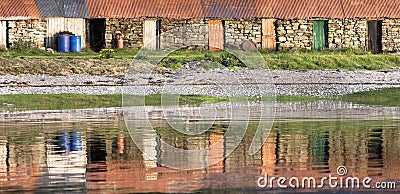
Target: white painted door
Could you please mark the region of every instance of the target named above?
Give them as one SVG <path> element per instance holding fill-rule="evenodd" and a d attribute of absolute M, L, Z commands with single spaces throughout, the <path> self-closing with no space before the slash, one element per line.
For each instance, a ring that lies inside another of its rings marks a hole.
<path fill-rule="evenodd" d="M 0 21 L 0 48 L 6 48 L 7 40 L 6 41 L 7 35 L 6 36 L 7 31 L 7 24 L 6 26 L 7 22 L 5 21 Z"/>
<path fill-rule="evenodd" d="M 158 37 L 157 38 L 159 28 L 157 20 L 147 20 L 145 21 L 144 22 L 144 36 L 143 38 L 144 48 L 151 50 L 156 50 L 159 48 L 159 44 Z"/>

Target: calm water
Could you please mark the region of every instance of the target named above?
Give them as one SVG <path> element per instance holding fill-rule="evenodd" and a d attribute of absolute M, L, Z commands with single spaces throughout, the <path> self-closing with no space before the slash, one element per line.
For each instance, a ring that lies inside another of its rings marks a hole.
<path fill-rule="evenodd" d="M 271 132 L 261 150 L 254 155 L 249 155 L 249 149 L 255 130 L 248 130 L 246 135 L 235 151 L 223 160 L 208 168 L 196 170 L 176 170 L 162 166 L 147 158 L 134 143 L 125 125 L 121 109 L 97 109 L 93 110 L 9 112 L 3 111 L 0 115 L 0 192 L 21 191 L 48 192 L 111 192 L 115 193 L 128 192 L 192 192 L 196 191 L 221 192 L 264 192 L 270 190 L 281 192 L 306 191 L 320 191 L 315 189 L 278 189 L 275 183 L 274 188 L 258 188 L 257 181 L 260 176 L 266 174 L 272 177 L 298 177 L 311 176 L 318 178 L 337 173 L 337 166 L 346 166 L 348 171 L 347 175 L 373 178 L 372 182 L 381 181 L 395 182 L 400 190 L 400 116 L 398 108 L 382 107 L 369 107 L 337 102 L 312 102 L 308 103 L 292 103 L 278 104 L 275 121 Z M 186 149 L 199 149 L 207 147 L 220 140 L 225 141 L 224 134 L 227 126 L 222 123 L 217 123 L 206 133 L 194 136 L 183 136 L 172 131 L 154 111 L 152 118 L 153 125 L 157 130 L 156 136 L 148 139 L 148 148 L 156 151 L 159 160 L 169 160 L 163 154 L 163 147 L 159 145 L 161 139 L 170 145 Z M 224 146 L 210 151 L 209 156 L 224 156 Z M 350 191 L 352 190 L 332 189 L 325 187 L 325 191 Z M 394 192 L 399 190 L 388 190 Z"/>

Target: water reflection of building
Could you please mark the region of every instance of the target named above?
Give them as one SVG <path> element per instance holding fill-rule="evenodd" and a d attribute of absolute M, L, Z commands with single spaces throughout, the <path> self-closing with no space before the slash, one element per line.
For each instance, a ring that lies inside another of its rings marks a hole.
<path fill-rule="evenodd" d="M 42 173 L 41 172 L 43 164 L 44 166 L 46 156 L 45 155 L 45 145 L 43 136 L 32 137 L 28 137 L 30 141 L 22 141 L 25 139 L 19 139 L 15 136 L 11 136 L 7 131 L 5 136 L 0 136 L 0 191 L 11 191 L 7 189 L 25 191 L 30 191 L 35 189 Z"/>
<path fill-rule="evenodd" d="M 74 190 L 81 191 L 85 190 L 87 157 L 86 154 L 86 141 L 85 136 L 80 132 L 61 132 L 58 137 L 57 144 L 48 143 L 46 147 L 47 161 L 46 159 L 47 167 L 47 171 L 42 177 L 41 184 L 46 186 L 46 191 L 57 191 L 59 186 L 68 187 Z"/>
<path fill-rule="evenodd" d="M 7 153 L 8 151 L 7 146 L 7 142 L 6 137 L 1 137 L 0 142 L 0 182 L 7 181 Z"/>
<path fill-rule="evenodd" d="M 186 192 L 195 191 L 202 188 L 221 188 L 254 187 L 254 177 L 266 173 L 277 176 L 299 176 L 312 175 L 317 177 L 330 172 L 335 173 L 338 165 L 345 165 L 351 174 L 373 176 L 374 180 L 389 178 L 400 178 L 400 134 L 398 128 L 384 123 L 369 123 L 361 121 L 354 123 L 346 123 L 342 121 L 316 122 L 312 121 L 306 125 L 299 123 L 276 123 L 274 128 L 260 152 L 251 157 L 248 152 L 252 139 L 247 137 L 233 153 L 225 159 L 206 169 L 183 171 L 162 167 L 151 160 L 146 159 L 123 128 L 123 123 L 116 126 L 101 126 L 82 134 L 82 151 L 86 150 L 87 165 L 85 166 L 85 157 L 80 157 L 80 161 L 62 154 L 68 150 L 73 153 L 73 148 L 64 148 L 63 152 L 55 147 L 61 147 L 58 143 L 59 139 L 52 141 L 53 146 L 46 147 L 48 138 L 58 135 L 53 132 L 36 135 L 32 137 L 10 134 L 0 137 L 0 179 L 1 191 L 16 189 L 24 190 L 51 191 L 62 188 L 66 189 L 71 182 L 77 184 L 72 188 L 88 191 L 97 191 L 101 189 L 118 192 Z M 211 158 L 217 158 L 225 155 L 226 140 L 223 135 L 224 127 L 217 124 L 212 131 L 195 137 L 182 137 L 158 131 L 153 138 L 148 138 L 148 149 L 153 150 L 154 157 L 162 160 L 164 147 L 160 146 L 160 139 L 172 145 L 188 149 L 197 149 L 209 147 L 220 141 L 224 142 L 224 146 L 210 149 L 208 158 L 204 158 L 204 162 L 210 162 Z M 77 169 L 66 162 L 76 162 Z M 62 140 L 71 143 L 72 138 Z"/>

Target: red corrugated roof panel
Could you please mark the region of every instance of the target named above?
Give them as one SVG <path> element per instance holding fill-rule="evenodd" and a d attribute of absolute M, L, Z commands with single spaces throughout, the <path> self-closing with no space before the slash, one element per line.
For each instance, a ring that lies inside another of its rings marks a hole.
<path fill-rule="evenodd" d="M 223 19 L 228 18 L 280 18 L 284 19 L 303 18 L 374 18 L 379 17 L 400 18 L 400 0 L 295 0 L 193 0 L 86 0 L 90 18 L 133 18 L 148 17 L 171 18 L 219 18 Z M 34 0 L 0 0 L 0 18 L 39 18 L 40 14 Z"/>
<path fill-rule="evenodd" d="M 377 7 L 380 3 L 380 1 L 372 0 L 342 0 L 343 2 L 344 11 L 346 19 L 347 18 L 354 18 L 358 17 L 359 18 L 378 17 L 378 9 Z"/>
<path fill-rule="evenodd" d="M 1 0 L 0 5 L 0 18 L 5 19 L 26 18 L 39 18 L 40 14 L 37 8 L 34 0 Z"/>
<path fill-rule="evenodd" d="M 261 18 L 273 18 L 274 16 L 273 10 L 275 2 L 277 1 L 273 0 L 266 0 L 260 1 L 261 0 L 257 1 L 256 2 L 257 16 Z"/>
<path fill-rule="evenodd" d="M 377 7 L 377 15 L 382 17 L 395 18 L 400 18 L 400 1 L 398 0 L 382 0 L 376 5 Z"/>
<path fill-rule="evenodd" d="M 274 3 L 273 8 L 273 13 L 274 17 L 287 19 L 294 18 L 298 18 L 302 19 L 307 18 L 343 18 L 344 16 L 343 10 L 341 5 L 340 0 L 283 0 Z"/>
<path fill-rule="evenodd" d="M 147 1 L 139 0 L 121 0 L 117 1 L 113 0 L 86 0 L 87 2 L 90 17 L 95 18 L 109 17 L 114 18 L 128 18 L 151 17 L 180 18 L 199 18 L 203 17 L 201 4 L 199 0 L 190 0 L 186 1 L 176 0 L 145 0 Z"/>

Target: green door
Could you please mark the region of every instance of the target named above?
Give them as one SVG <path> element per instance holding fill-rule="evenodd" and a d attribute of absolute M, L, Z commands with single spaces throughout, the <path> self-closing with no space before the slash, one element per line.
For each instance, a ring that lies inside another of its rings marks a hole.
<path fill-rule="evenodd" d="M 320 51 L 326 48 L 327 42 L 327 31 L 328 33 L 327 26 L 327 21 L 325 20 L 317 20 L 313 21 L 313 42 L 312 46 L 313 50 L 317 50 Z"/>

